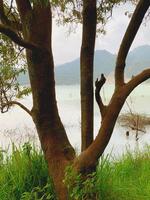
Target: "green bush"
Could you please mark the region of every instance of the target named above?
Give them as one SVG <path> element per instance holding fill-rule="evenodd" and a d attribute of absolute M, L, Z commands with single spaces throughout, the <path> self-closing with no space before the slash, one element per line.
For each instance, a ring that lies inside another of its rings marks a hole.
<path fill-rule="evenodd" d="M 67 167 L 65 175 L 64 183 L 67 187 L 69 192 L 69 197 L 67 197 L 71 200 L 79 200 L 90 199 L 92 200 L 97 194 L 96 185 L 97 177 L 96 172 L 89 174 L 87 179 L 85 179 L 80 175 L 82 174 L 77 174 L 71 166 L 70 166 L 68 167 Z"/>

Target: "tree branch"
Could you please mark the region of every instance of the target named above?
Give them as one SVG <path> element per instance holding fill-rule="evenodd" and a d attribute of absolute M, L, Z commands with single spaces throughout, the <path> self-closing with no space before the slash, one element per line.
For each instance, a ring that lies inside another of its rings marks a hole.
<path fill-rule="evenodd" d="M 8 106 L 17 105 L 25 111 L 31 116 L 32 116 L 32 114 L 30 110 L 22 104 L 20 102 L 14 101 L 9 101 L 1 106 L 4 106 L 2 107 Z"/>
<path fill-rule="evenodd" d="M 4 25 L 0 24 L 0 32 L 6 35 L 7 36 L 14 42 L 20 46 L 21 46 L 27 49 L 34 50 L 39 50 L 40 48 L 40 47 L 34 44 L 24 40 L 20 37 L 18 35 L 16 32 Z"/>
<path fill-rule="evenodd" d="M 22 24 L 17 21 L 13 21 L 8 19 L 8 18 L 5 14 L 3 0 L 0 0 L 0 19 L 3 24 L 6 25 L 11 28 L 17 31 L 21 31 L 22 29 Z"/>
<path fill-rule="evenodd" d="M 139 131 L 145 133 L 146 133 L 146 131 L 140 128 L 136 127 L 132 125 L 129 125 L 128 123 L 128 128 L 129 128 L 134 131 Z M 120 125 L 123 127 L 127 128 L 126 124 L 124 125 Z"/>
<path fill-rule="evenodd" d="M 10 5 L 10 7 L 7 13 L 7 16 L 9 16 L 9 14 L 10 14 L 13 7 L 13 1 L 15 0 L 11 0 Z"/>
<path fill-rule="evenodd" d="M 143 82 L 150 78 L 150 68 L 145 70 L 139 74 L 135 76 L 133 76 L 135 77 L 131 79 L 126 85 L 126 86 L 128 93 L 131 93 L 133 89 Z"/>
<path fill-rule="evenodd" d="M 120 87 L 113 95 L 109 104 L 107 108 L 107 112 L 104 119 L 102 120 L 102 124 L 97 136 L 93 142 L 85 151 L 81 153 L 79 157 L 75 160 L 74 165 L 77 170 L 79 169 L 83 169 L 84 171 L 89 165 L 89 167 L 93 165 L 103 153 L 111 137 L 115 124 L 121 109 L 126 99 L 133 90 L 136 87 L 143 82 L 149 78 L 150 78 L 150 69 L 145 70 L 136 76 L 126 84 Z"/>
<path fill-rule="evenodd" d="M 145 14 L 147 11 L 150 5 L 150 0 L 140 0 L 134 12 L 128 27 L 122 41 L 117 58 L 115 73 L 115 86 L 118 87 L 124 84 L 124 75 L 125 63 L 128 52 L 136 35 L 139 28 L 141 24 Z"/>
<path fill-rule="evenodd" d="M 95 88 L 96 86 L 95 93 L 95 98 L 99 107 L 102 118 L 104 117 L 106 110 L 107 106 L 104 105 L 101 98 L 100 93 L 100 91 L 103 85 L 105 84 L 106 80 L 105 76 L 102 74 L 101 73 L 101 77 L 99 81 L 97 77 L 97 80 L 95 82 Z"/>

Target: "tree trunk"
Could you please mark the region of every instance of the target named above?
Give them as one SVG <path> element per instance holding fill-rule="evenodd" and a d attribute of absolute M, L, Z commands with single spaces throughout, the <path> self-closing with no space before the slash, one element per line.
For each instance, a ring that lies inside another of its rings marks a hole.
<path fill-rule="evenodd" d="M 94 52 L 95 43 L 96 29 L 96 0 L 92 0 L 86 1 L 88 0 L 83 0 L 83 31 L 82 35 L 81 58 L 80 62 L 81 66 L 80 70 L 81 82 L 81 119 L 82 145 L 81 147 L 82 151 L 84 150 L 92 143 L 93 139 L 93 121 L 94 117 L 93 110 L 93 72 Z"/>
<path fill-rule="evenodd" d="M 75 156 L 74 151 L 73 149 L 66 145 L 62 146 L 62 144 L 63 143 L 59 142 L 65 139 L 63 138 L 57 124 L 52 127 L 54 128 L 47 128 L 47 125 L 43 126 L 42 128 L 37 126 L 37 129 L 39 134 L 42 147 L 44 154 L 48 164 L 49 173 L 52 178 L 57 196 L 59 200 L 67 200 L 68 198 L 67 189 L 64 184 L 63 182 L 65 173 L 65 169 L 69 164 L 70 166 Z M 44 122 L 49 121 L 49 119 L 48 119 Z M 67 142 L 62 142 L 65 143 Z"/>
<path fill-rule="evenodd" d="M 21 14 L 20 14 L 23 26 L 23 31 L 24 39 L 39 46 L 40 48 L 36 50 L 27 50 L 26 53 L 30 81 L 31 85 L 33 100 L 32 117 L 36 127 L 44 154 L 48 164 L 49 173 L 53 180 L 57 196 L 59 200 L 67 200 L 67 190 L 63 182 L 64 176 L 64 172 L 67 165 L 71 164 L 71 163 L 75 156 L 75 152 L 68 139 L 64 128 L 59 116 L 58 111 L 56 100 L 55 90 L 54 69 L 54 65 L 52 52 L 51 45 L 51 36 L 52 24 L 51 17 L 52 19 L 50 5 L 40 3 L 36 2 L 33 3 L 33 9 L 29 10 L 25 13 L 25 5 L 23 8 L 22 3 L 23 5 L 24 1 L 18 1 L 18 9 Z"/>
<path fill-rule="evenodd" d="M 32 88 L 33 92 L 33 103 L 32 114 L 33 120 L 36 126 L 43 151 L 46 159 L 48 163 L 49 172 L 53 179 L 56 191 L 56 195 L 57 194 L 60 200 L 66 200 L 66 189 L 62 182 L 64 178 L 64 170 L 67 165 L 70 164 L 75 155 L 74 149 L 72 147 L 69 142 L 64 128 L 62 124 L 58 113 L 56 101 L 55 96 L 55 88 L 54 75 L 51 55 L 46 55 L 46 53 L 40 52 L 29 52 L 28 50 L 27 54 L 29 70 L 29 74 Z M 36 64 L 35 62 L 36 59 Z"/>
<path fill-rule="evenodd" d="M 38 133 L 43 151 L 46 159 L 48 163 L 49 173 L 53 180 L 57 196 L 59 200 L 67 200 L 67 191 L 63 183 L 65 167 L 70 164 L 75 155 L 74 149 L 72 147 L 69 142 L 64 128 L 62 124 L 58 113 L 55 94 L 54 70 L 52 54 L 49 51 L 48 55 L 44 52 L 29 52 L 28 50 L 27 54 L 29 70 L 29 74 L 32 88 L 33 92 L 33 105 L 32 114 Z"/>

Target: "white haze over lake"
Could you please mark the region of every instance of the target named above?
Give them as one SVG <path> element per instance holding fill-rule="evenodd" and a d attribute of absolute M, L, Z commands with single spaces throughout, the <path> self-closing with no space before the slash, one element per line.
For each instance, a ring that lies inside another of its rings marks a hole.
<path fill-rule="evenodd" d="M 7 148 L 13 141 L 16 145 L 29 140 L 38 144 L 37 135 L 31 117 L 18 107 L 13 107 L 9 112 L 4 114 L 0 114 L 0 144 L 2 148 Z M 80 91 L 78 85 L 64 86 L 56 86 L 57 97 L 57 101 L 60 115 L 64 125 L 67 131 L 67 134 L 71 142 L 76 149 L 80 149 L 80 116 Z M 125 151 L 127 147 L 133 150 L 138 145 L 139 148 L 143 148 L 146 144 L 150 144 L 150 133 L 148 127 L 146 134 L 140 134 L 138 144 L 135 140 L 135 132 L 131 133 L 128 139 L 125 134 L 126 130 L 116 124 L 114 131 L 109 144 L 106 149 L 105 153 L 110 153 L 111 151 L 113 155 L 120 155 Z M 136 89 L 128 99 L 128 103 L 131 107 L 133 112 L 143 113 L 150 114 L 150 108 L 149 104 L 150 100 L 150 84 L 143 84 Z M 102 95 L 105 103 L 107 103 L 110 98 L 114 88 L 112 84 L 107 84 L 102 91 Z M 94 122 L 95 128 L 95 137 L 100 125 L 100 115 L 98 107 L 95 102 L 95 118 Z M 22 102 L 23 103 L 30 108 L 32 107 L 32 100 L 31 96 L 25 98 Z M 125 104 L 121 112 L 125 112 L 129 111 L 127 104 Z M 90 112 L 89 115 L 90 118 Z"/>

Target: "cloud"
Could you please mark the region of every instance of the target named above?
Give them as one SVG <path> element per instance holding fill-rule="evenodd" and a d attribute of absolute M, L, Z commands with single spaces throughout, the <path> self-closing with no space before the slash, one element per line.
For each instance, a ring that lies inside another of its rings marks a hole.
<path fill-rule="evenodd" d="M 109 21 L 106 26 L 106 35 L 99 35 L 96 40 L 96 49 L 105 49 L 113 53 L 117 53 L 123 37 L 130 20 L 125 14 L 126 11 L 130 11 L 133 12 L 134 8 L 131 4 L 127 4 L 120 7 L 115 8 L 113 14 L 112 18 Z M 54 60 L 56 65 L 61 64 L 67 62 L 68 62 L 78 57 L 79 57 L 81 44 L 82 30 L 81 25 L 77 28 L 75 33 L 72 33 L 68 36 L 67 32 L 68 28 L 66 27 L 59 27 L 55 25 L 57 24 L 53 24 L 53 44 Z M 148 25 L 149 22 L 147 22 L 147 25 L 142 24 L 133 44 L 131 48 L 131 50 L 136 47 L 141 45 L 148 44 L 150 45 L 150 28 Z"/>
<path fill-rule="evenodd" d="M 53 44 L 54 60 L 57 65 L 60 64 L 65 63 L 63 62 L 68 62 L 78 57 L 79 57 L 80 53 L 81 41 L 81 36 L 82 34 L 81 27 L 78 27 L 75 32 L 76 33 L 70 33 L 72 34 L 68 35 L 68 27 L 59 27 L 54 24 L 53 27 Z"/>
<path fill-rule="evenodd" d="M 99 36 L 97 40 L 97 43 L 96 48 L 99 49 L 105 49 L 113 53 L 117 53 L 123 37 L 127 28 L 128 24 L 129 24 L 130 20 L 125 14 L 126 10 L 127 11 L 133 12 L 134 8 L 134 7 L 129 4 L 127 4 L 123 7 L 116 8 L 115 10 L 114 10 L 112 19 L 107 23 L 106 28 L 107 34 L 104 36 Z M 146 25 L 145 25 L 144 21 L 140 28 L 133 43 L 131 47 L 131 50 L 138 46 L 149 44 L 150 46 L 150 27 L 148 26 L 149 20 Z"/>

